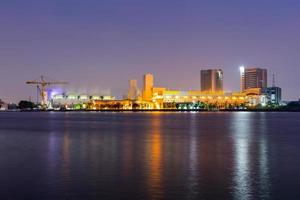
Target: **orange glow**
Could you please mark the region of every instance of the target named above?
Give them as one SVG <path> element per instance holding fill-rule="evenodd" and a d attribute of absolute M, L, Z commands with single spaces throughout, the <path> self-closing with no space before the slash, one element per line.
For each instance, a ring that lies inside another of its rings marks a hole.
<path fill-rule="evenodd" d="M 160 114 L 158 114 L 154 116 L 153 115 L 152 124 L 153 129 L 151 137 L 150 158 L 150 171 L 149 184 L 150 194 L 154 192 L 154 190 L 156 190 L 160 188 L 161 184 L 161 163 L 162 157 L 161 153 L 162 153 L 161 147 L 161 143 L 160 122 Z"/>

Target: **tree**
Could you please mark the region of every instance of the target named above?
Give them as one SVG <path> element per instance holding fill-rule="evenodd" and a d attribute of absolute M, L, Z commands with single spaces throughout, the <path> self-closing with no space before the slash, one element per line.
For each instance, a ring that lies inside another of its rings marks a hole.
<path fill-rule="evenodd" d="M 21 109 L 28 109 L 26 110 L 30 109 L 32 109 L 36 106 L 35 105 L 34 103 L 29 101 L 21 100 L 18 105 L 18 108 Z"/>
<path fill-rule="evenodd" d="M 285 107 L 289 110 L 300 110 L 300 101 L 295 101 L 288 103 L 289 104 Z"/>
<path fill-rule="evenodd" d="M 1 100 L 3 99 L 0 99 L 0 109 L 3 105 L 5 103 Z"/>
<path fill-rule="evenodd" d="M 132 109 L 139 109 L 140 107 L 140 105 L 139 104 L 135 102 L 135 103 L 132 104 Z"/>

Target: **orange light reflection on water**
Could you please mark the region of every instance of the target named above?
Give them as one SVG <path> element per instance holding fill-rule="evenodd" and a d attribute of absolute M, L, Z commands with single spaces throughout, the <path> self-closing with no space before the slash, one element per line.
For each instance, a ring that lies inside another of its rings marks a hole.
<path fill-rule="evenodd" d="M 162 151 L 161 130 L 161 115 L 157 113 L 156 113 L 152 115 L 152 129 L 151 133 L 149 153 L 150 159 L 150 164 L 149 162 L 150 167 L 148 183 L 148 187 L 149 185 L 151 199 L 154 199 L 159 198 L 162 190 L 161 187 L 162 168 L 161 164 L 162 158 Z"/>

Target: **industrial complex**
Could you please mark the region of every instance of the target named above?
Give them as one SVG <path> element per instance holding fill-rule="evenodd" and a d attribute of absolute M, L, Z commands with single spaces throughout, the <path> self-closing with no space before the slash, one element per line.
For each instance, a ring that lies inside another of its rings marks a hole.
<path fill-rule="evenodd" d="M 271 106 L 279 106 L 281 102 L 281 88 L 276 86 L 274 79 L 272 87 L 268 87 L 267 73 L 267 69 L 252 67 L 242 67 L 240 69 L 240 91 L 234 92 L 225 92 L 223 88 L 224 74 L 222 69 L 206 69 L 200 70 L 200 85 L 199 90 L 182 91 L 178 90 L 170 90 L 164 87 L 159 87 L 155 85 L 154 76 L 148 73 L 143 76 L 143 84 L 142 88 L 138 88 L 138 83 L 136 79 L 129 80 L 128 96 L 121 99 L 117 99 L 112 96 L 107 96 L 99 94 L 77 94 L 66 91 L 61 93 L 51 93 L 51 90 L 47 90 L 46 86 L 53 84 L 68 84 L 65 82 L 45 82 L 42 77 L 40 81 L 31 81 L 26 83 L 31 84 L 35 84 L 42 88 L 41 93 L 40 107 L 45 109 L 66 110 L 162 110 L 160 109 L 169 110 L 205 110 L 240 109 L 261 108 Z"/>
<path fill-rule="evenodd" d="M 27 81 L 26 84 L 36 85 L 37 95 L 37 109 L 42 110 L 241 110 L 252 109 L 275 108 L 281 106 L 281 88 L 275 85 L 275 77 L 273 74 L 273 83 L 271 87 L 268 86 L 268 75 L 267 69 L 252 67 L 248 67 L 240 66 L 240 91 L 232 92 L 226 92 L 223 88 L 224 75 L 223 70 L 219 68 L 211 69 L 200 69 L 199 90 L 190 90 L 186 91 L 176 90 L 171 90 L 165 87 L 157 86 L 156 87 L 153 74 L 148 73 L 143 76 L 143 83 L 141 89 L 138 85 L 138 81 L 134 79 L 129 80 L 129 85 L 127 96 L 120 99 L 107 95 L 92 93 L 93 94 L 70 92 L 72 91 L 62 91 L 58 92 L 51 89 L 51 85 L 64 85 L 69 83 L 62 81 L 46 81 L 42 75 L 38 80 Z M 8 105 L 1 101 L 1 109 L 3 110 Z"/>

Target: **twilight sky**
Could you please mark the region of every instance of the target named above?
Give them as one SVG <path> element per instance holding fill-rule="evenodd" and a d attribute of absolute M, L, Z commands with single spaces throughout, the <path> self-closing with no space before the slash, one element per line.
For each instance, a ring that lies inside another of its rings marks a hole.
<path fill-rule="evenodd" d="M 300 95 L 299 87 L 300 83 L 300 0 L 162 0 L 25 0 L 0 0 L 0 98 L 9 101 L 17 101 L 21 99 L 35 98 L 35 91 L 34 86 L 26 85 L 25 80 L 36 79 L 42 74 L 49 77 L 53 80 L 61 80 L 70 82 L 67 90 L 85 92 L 111 91 L 112 95 L 120 96 L 127 93 L 128 79 L 138 79 L 138 85 L 142 88 L 142 75 L 148 71 L 154 74 L 156 86 L 164 86 L 171 89 L 187 90 L 200 88 L 199 72 L 200 68 L 213 68 L 218 67 L 224 69 L 224 83 L 226 91 L 232 91 L 239 90 L 239 74 L 238 67 L 241 65 L 267 68 L 269 73 L 269 86 L 272 81 L 272 73 L 276 73 L 277 85 L 283 88 L 284 99 L 298 99 Z"/>

